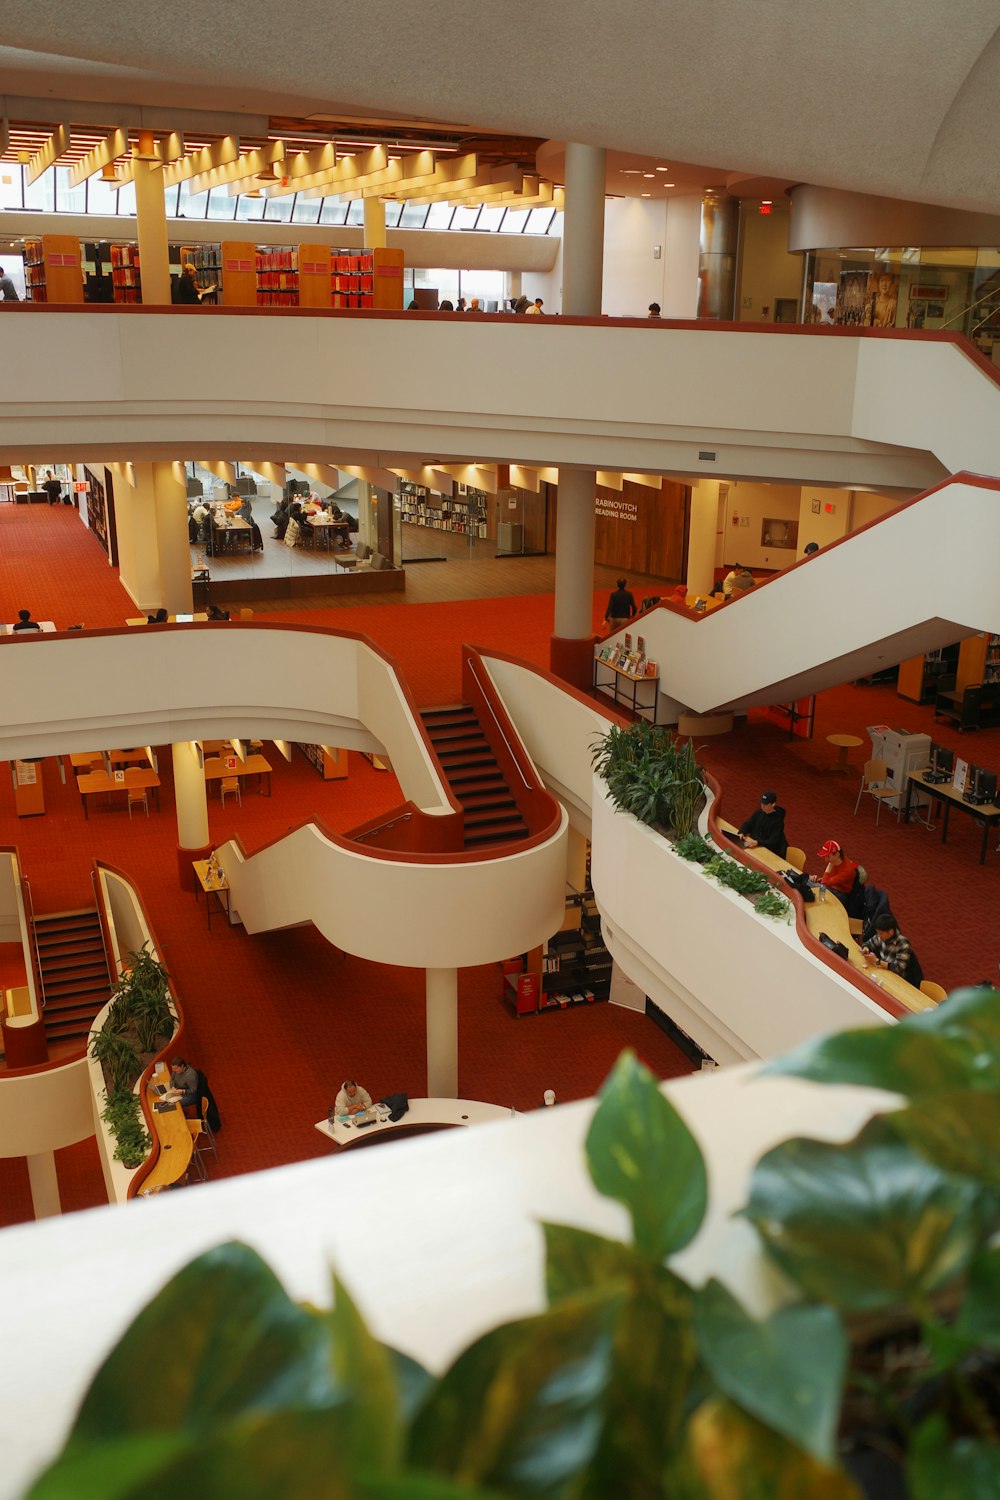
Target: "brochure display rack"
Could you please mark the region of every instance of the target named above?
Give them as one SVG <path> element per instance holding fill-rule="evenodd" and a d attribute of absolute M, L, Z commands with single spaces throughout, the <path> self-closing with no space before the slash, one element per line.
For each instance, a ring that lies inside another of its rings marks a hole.
<path fill-rule="evenodd" d="M 647 718 L 656 725 L 659 697 L 659 675 L 657 663 L 646 658 L 644 639 L 639 635 L 634 648 L 631 635 L 626 633 L 623 642 L 617 645 L 605 644 L 595 658 L 593 686 L 595 690 L 610 694 L 616 704 L 623 701 L 637 717 Z"/>

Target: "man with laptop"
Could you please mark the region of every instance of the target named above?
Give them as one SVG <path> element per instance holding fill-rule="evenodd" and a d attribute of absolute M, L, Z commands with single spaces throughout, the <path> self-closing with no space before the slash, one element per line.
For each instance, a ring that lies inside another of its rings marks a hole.
<path fill-rule="evenodd" d="M 371 1097 L 365 1089 L 359 1086 L 355 1080 L 345 1080 L 336 1098 L 334 1112 L 337 1117 L 362 1114 L 371 1109 L 372 1101 Z"/>

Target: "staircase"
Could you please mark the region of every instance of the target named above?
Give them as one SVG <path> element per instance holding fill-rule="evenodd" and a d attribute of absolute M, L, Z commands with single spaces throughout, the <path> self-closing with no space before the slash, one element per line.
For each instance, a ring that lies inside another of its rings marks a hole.
<path fill-rule="evenodd" d="M 529 832 L 472 707 L 464 704 L 421 711 L 421 717 L 451 790 L 465 811 L 464 848 L 476 849 L 526 838 Z"/>
<path fill-rule="evenodd" d="M 49 1043 L 88 1036 L 97 1014 L 110 998 L 111 985 L 100 919 L 94 908 L 39 915 L 34 918 L 34 937 L 41 980 L 46 1038 Z"/>

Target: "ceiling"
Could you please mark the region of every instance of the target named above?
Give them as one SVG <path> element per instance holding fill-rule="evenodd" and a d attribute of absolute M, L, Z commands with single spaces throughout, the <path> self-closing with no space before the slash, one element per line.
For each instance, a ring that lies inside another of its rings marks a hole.
<path fill-rule="evenodd" d="M 170 126 L 170 110 L 244 114 L 302 119 L 388 117 L 432 126 L 437 121 L 528 138 L 584 141 L 669 164 L 691 163 L 738 178 L 814 183 L 997 213 L 1000 207 L 1000 7 L 995 0 L 841 0 L 835 9 L 809 0 L 638 0 L 500 0 L 478 7 L 452 0 L 387 0 L 376 9 L 329 0 L 245 0 L 237 7 L 173 0 L 169 7 L 115 6 L 113 17 L 63 0 L 8 0 L 3 12 L 0 93 L 38 101 L 79 100 L 142 108 L 148 124 Z M 16 98 L 8 97 L 8 114 L 20 118 Z"/>

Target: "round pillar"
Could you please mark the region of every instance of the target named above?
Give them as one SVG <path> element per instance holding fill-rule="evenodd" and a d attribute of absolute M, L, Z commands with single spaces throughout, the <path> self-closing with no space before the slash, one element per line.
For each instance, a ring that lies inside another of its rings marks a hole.
<path fill-rule="evenodd" d="M 61 1215 L 61 1205 L 54 1153 L 46 1152 L 26 1157 L 33 1210 L 36 1219 Z"/>
<path fill-rule="evenodd" d="M 136 209 L 136 221 L 141 277 L 141 293 L 143 305 L 169 304 L 171 299 L 168 238 L 161 164 L 135 156 L 133 163 Z"/>
<path fill-rule="evenodd" d="M 384 248 L 386 244 L 386 230 L 385 201 L 379 197 L 365 197 L 363 201 L 364 249 Z"/>
<path fill-rule="evenodd" d="M 739 229 L 739 203 L 723 188 L 708 188 L 702 202 L 699 271 L 699 294 L 697 315 L 699 319 L 733 320 L 735 315 L 736 272 Z"/>
<path fill-rule="evenodd" d="M 159 563 L 160 599 L 170 614 L 191 613 L 193 606 L 190 545 L 188 534 L 187 497 L 182 465 L 160 462 L 152 464 L 156 540 Z"/>
<path fill-rule="evenodd" d="M 195 883 L 193 861 L 207 858 L 212 848 L 209 832 L 206 784 L 198 746 L 193 742 L 179 742 L 172 745 L 172 756 L 178 836 L 177 858 L 179 882 L 182 889 L 193 890 Z"/>
<path fill-rule="evenodd" d="M 457 1005 L 457 969 L 426 969 L 426 1017 L 427 1085 L 428 1098 L 454 1098 L 458 1096 L 458 1028 Z"/>
<path fill-rule="evenodd" d="M 707 595 L 711 591 L 714 580 L 719 498 L 719 482 L 715 480 L 701 480 L 691 486 L 686 585 L 689 594 Z"/>
<path fill-rule="evenodd" d="M 560 468 L 557 507 L 554 633 L 550 642 L 550 668 L 555 674 L 584 691 L 591 689 L 593 677 L 593 605 L 596 474 L 594 470 L 572 470 Z"/>
<path fill-rule="evenodd" d="M 565 164 L 565 208 L 564 215 L 562 312 L 569 316 L 600 317 L 602 309 L 604 218 L 606 183 L 606 154 L 604 149 L 572 142 L 567 144 Z"/>

